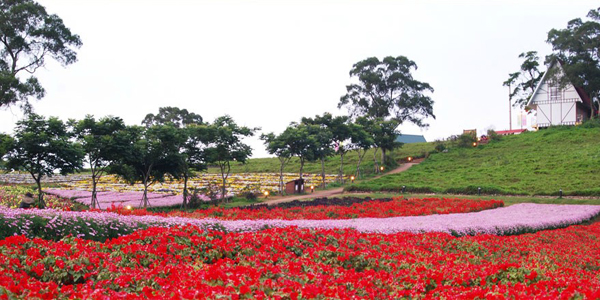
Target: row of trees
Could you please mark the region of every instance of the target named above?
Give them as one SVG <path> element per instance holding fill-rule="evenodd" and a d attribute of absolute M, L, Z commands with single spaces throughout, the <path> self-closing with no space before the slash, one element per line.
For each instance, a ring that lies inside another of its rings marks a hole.
<path fill-rule="evenodd" d="M 600 98 L 600 8 L 589 10 L 586 21 L 579 18 L 569 21 L 565 29 L 551 29 L 548 33 L 546 41 L 552 46 L 553 52 L 545 58 L 545 64 L 549 65 L 555 61 L 560 61 L 563 73 L 558 70 L 551 70 L 550 76 L 563 87 L 569 83 L 582 88 L 590 97 L 593 101 L 592 118 L 594 117 L 594 111 L 598 111 Z M 542 79 L 544 72 L 539 70 L 540 60 L 537 51 L 528 51 L 519 55 L 523 60 L 519 71 L 510 74 L 504 85 L 510 87 L 510 100 L 513 105 L 523 108 L 527 104 L 540 80 Z"/>
<path fill-rule="evenodd" d="M 269 154 L 275 155 L 280 160 L 280 192 L 284 191 L 283 182 L 283 169 L 293 156 L 298 157 L 300 162 L 299 178 L 302 178 L 304 163 L 309 162 L 321 161 L 322 186 L 325 187 L 325 176 L 324 163 L 326 158 L 336 154 L 340 157 L 339 179 L 343 182 L 344 155 L 350 151 L 356 151 L 359 159 L 356 168 L 356 175 L 360 177 L 360 166 L 368 150 L 372 148 L 386 150 L 392 150 L 402 145 L 396 141 L 398 123 L 392 119 L 388 121 L 381 119 L 372 120 L 365 117 L 360 117 L 353 121 L 347 116 L 333 116 L 328 113 L 312 118 L 302 118 L 299 123 L 293 122 L 281 134 L 270 133 L 261 135 Z M 376 173 L 379 168 L 375 151 L 373 156 Z"/>
<path fill-rule="evenodd" d="M 116 174 L 130 183 L 141 182 L 145 188 L 140 206 L 146 207 L 148 203 L 147 190 L 152 183 L 163 180 L 168 175 L 184 181 L 183 196 L 183 206 L 187 207 L 189 197 L 187 182 L 193 172 L 202 171 L 210 164 L 218 165 L 222 174 L 221 199 L 225 197 L 231 161 L 245 162 L 251 155 L 252 149 L 241 141 L 245 137 L 252 136 L 257 129 L 237 125 L 230 116 L 219 117 L 212 123 L 204 123 L 199 115 L 173 107 L 160 108 L 158 115 L 148 114 L 142 122 L 143 126 L 126 126 L 120 117 L 105 117 L 97 120 L 92 116 L 87 116 L 82 120 L 70 120 L 66 123 L 54 117 L 48 118 L 32 113 L 25 119 L 18 122 L 13 136 L 1 135 L 0 153 L 5 159 L 5 168 L 25 171 L 31 175 L 37 185 L 39 205 L 44 208 L 41 180 L 43 176 L 50 176 L 57 172 L 64 174 L 72 173 L 83 168 L 85 162 L 90 168 L 92 181 L 92 196 L 91 207 L 99 207 L 96 192 L 97 183 L 104 174 Z"/>

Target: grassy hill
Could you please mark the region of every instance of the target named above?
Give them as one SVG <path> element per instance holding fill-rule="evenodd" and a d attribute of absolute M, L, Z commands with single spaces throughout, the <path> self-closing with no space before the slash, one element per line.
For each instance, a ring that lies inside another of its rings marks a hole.
<path fill-rule="evenodd" d="M 409 192 L 423 192 L 477 194 L 477 188 L 481 186 L 483 194 L 550 195 L 558 195 L 561 188 L 564 195 L 589 195 L 600 196 L 600 128 L 586 125 L 575 127 L 558 127 L 512 136 L 502 137 L 501 141 L 494 141 L 476 148 L 452 148 L 446 153 L 435 153 L 423 162 L 402 173 L 390 175 L 356 184 L 348 189 L 358 191 L 400 191 L 404 184 Z"/>
<path fill-rule="evenodd" d="M 278 173 L 280 164 L 278 158 L 258 158 L 248 160 L 245 164 L 237 163 L 232 164 L 232 173 Z M 401 148 L 395 150 L 390 155 L 396 162 L 409 156 L 418 157 L 423 157 L 434 151 L 435 143 L 417 143 L 413 144 L 406 144 Z M 355 174 L 358 155 L 353 150 L 344 156 L 344 174 L 349 175 Z M 328 157 L 325 161 L 325 170 L 327 174 L 338 174 L 340 166 L 340 155 Z M 361 172 L 367 176 L 374 173 L 373 154 L 374 150 L 370 150 L 365 156 L 361 165 Z M 306 162 L 304 168 L 304 173 L 320 174 L 321 170 L 320 160 L 316 162 Z M 291 173 L 299 172 L 300 164 L 298 158 L 294 157 L 285 167 L 284 172 Z M 220 171 L 216 168 L 209 168 L 209 173 L 217 173 Z M 379 162 L 381 158 L 381 152 L 377 152 L 377 158 Z"/>

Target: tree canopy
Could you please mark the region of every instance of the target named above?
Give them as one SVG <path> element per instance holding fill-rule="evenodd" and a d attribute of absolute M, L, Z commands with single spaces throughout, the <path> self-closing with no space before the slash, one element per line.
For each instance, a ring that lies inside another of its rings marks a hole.
<path fill-rule="evenodd" d="M 520 54 L 518 58 L 523 58 L 524 60 L 520 67 L 520 70 L 514 73 L 509 74 L 509 78 L 503 83 L 504 86 L 508 86 L 510 88 L 509 97 L 513 106 L 523 107 L 526 105 L 533 94 L 539 82 L 545 73 L 539 70 L 540 63 L 539 62 L 539 58 L 536 51 L 529 51 Z"/>
<path fill-rule="evenodd" d="M 159 113 L 155 115 L 153 114 L 147 114 L 141 123 L 147 127 L 154 125 L 160 125 L 171 124 L 177 128 L 184 127 L 191 124 L 203 124 L 203 120 L 201 116 L 195 113 L 190 112 L 186 109 L 182 109 L 175 107 L 159 107 Z"/>
<path fill-rule="evenodd" d="M 253 136 L 255 131 L 259 130 L 259 128 L 251 128 L 243 126 L 239 126 L 230 116 L 226 115 L 216 119 L 209 128 L 211 137 L 210 143 L 205 150 L 207 162 L 217 164 L 220 170 L 222 179 L 221 194 L 221 200 L 226 198 L 227 178 L 229 177 L 231 160 L 243 163 L 252 155 L 252 148 L 242 141 L 243 138 Z"/>
<path fill-rule="evenodd" d="M 417 69 L 416 63 L 403 56 L 394 57 L 388 56 L 381 61 L 376 57 L 371 57 L 354 64 L 349 76 L 356 78 L 359 82 L 346 86 L 347 93 L 340 98 L 339 107 L 347 106 L 352 117 L 365 116 L 373 118 L 393 118 L 400 124 L 406 121 L 413 123 L 421 127 L 427 127 L 428 123 L 423 122 L 425 118 L 431 117 L 435 118 L 433 111 L 433 100 L 426 94 L 433 92 L 433 88 L 427 83 L 419 81 L 413 78 L 411 71 Z"/>
<path fill-rule="evenodd" d="M 20 102 L 23 108 L 30 111 L 29 97 L 40 99 L 44 96 L 45 91 L 36 77 L 32 75 L 41 67 L 45 66 L 47 57 L 50 57 L 65 66 L 77 62 L 77 54 L 74 49 L 81 47 L 82 43 L 79 36 L 72 33 L 63 23 L 62 19 L 53 14 L 48 14 L 43 6 L 31 0 L 11 0 L 0 2 L 0 107 L 7 106 Z M 26 73 L 30 76 L 20 76 Z"/>
<path fill-rule="evenodd" d="M 179 133 L 173 125 L 154 125 L 148 128 L 137 126 L 130 126 L 123 132 L 126 136 L 129 143 L 125 146 L 124 151 L 120 153 L 120 159 L 112 164 L 109 169 L 109 172 L 120 176 L 131 184 L 138 182 L 142 182 L 144 186 L 144 192 L 139 206 L 147 207 L 149 203 L 147 195 L 148 186 L 155 182 L 162 182 L 167 174 L 178 176 L 182 169 L 181 164 L 183 160 L 179 151 L 178 145 L 182 144 L 184 138 Z"/>
<path fill-rule="evenodd" d="M 546 64 L 551 63 L 554 59 L 558 59 L 561 63 L 565 74 L 559 79 L 562 85 L 566 79 L 574 85 L 582 88 L 591 98 L 594 102 L 595 106 L 593 110 L 598 110 L 598 103 L 600 96 L 600 8 L 589 10 L 587 16 L 588 20 L 584 21 L 579 17 L 568 22 L 567 27 L 563 29 L 553 29 L 548 32 L 547 42 L 551 44 L 554 52 L 546 58 Z"/>
<path fill-rule="evenodd" d="M 87 115 L 84 119 L 77 121 L 73 120 L 69 122 L 74 126 L 74 137 L 82 146 L 85 153 L 85 159 L 89 166 L 91 171 L 92 183 L 92 194 L 90 206 L 93 208 L 100 208 L 97 198 L 97 183 L 106 170 L 110 163 L 117 161 L 122 153 L 126 152 L 127 141 L 123 139 L 127 136 L 121 133 L 126 127 L 123 120 L 118 117 L 104 117 L 97 121 L 93 116 Z"/>
<path fill-rule="evenodd" d="M 287 130 L 279 135 L 275 135 L 274 133 L 262 134 L 260 139 L 264 141 L 265 146 L 268 153 L 277 157 L 280 162 L 279 191 L 282 195 L 284 190 L 283 174 L 283 170 L 285 166 L 291 159 L 293 155 L 291 150 L 291 146 L 293 142 L 293 137 Z"/>
<path fill-rule="evenodd" d="M 210 128 L 204 124 L 201 116 L 186 109 L 182 109 L 175 107 L 160 107 L 158 115 L 148 114 L 141 123 L 147 127 L 159 125 L 167 125 L 175 127 L 181 138 L 180 143 L 176 146 L 182 160 L 179 165 L 181 169 L 177 172 L 172 172 L 175 178 L 182 178 L 184 182 L 183 191 L 183 207 L 188 207 L 188 201 L 189 197 L 188 188 L 188 180 L 195 172 L 207 169 L 205 148 L 210 142 L 211 137 Z"/>
<path fill-rule="evenodd" d="M 40 207 L 45 207 L 41 185 L 41 180 L 43 176 L 52 176 L 56 170 L 63 174 L 67 174 L 82 168 L 84 152 L 81 146 L 71 141 L 72 134 L 67 130 L 67 126 L 59 119 L 54 117 L 46 118 L 36 114 L 29 114 L 27 118 L 17 122 L 15 131 L 13 141 L 8 149 L 7 160 L 7 167 L 16 170 L 23 170 L 29 173 L 35 181 L 38 187 L 38 197 Z"/>

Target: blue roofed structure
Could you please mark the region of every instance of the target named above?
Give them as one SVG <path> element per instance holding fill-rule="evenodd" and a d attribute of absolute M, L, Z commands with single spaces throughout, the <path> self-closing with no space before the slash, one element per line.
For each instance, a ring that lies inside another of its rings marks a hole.
<path fill-rule="evenodd" d="M 422 143 L 427 142 L 423 135 L 416 135 L 404 134 L 400 134 L 402 135 L 398 135 L 396 139 L 396 142 L 400 142 L 405 144 L 416 143 Z"/>

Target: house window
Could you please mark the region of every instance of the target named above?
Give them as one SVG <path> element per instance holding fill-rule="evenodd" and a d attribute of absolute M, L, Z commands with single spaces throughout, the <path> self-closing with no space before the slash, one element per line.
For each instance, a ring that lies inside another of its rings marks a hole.
<path fill-rule="evenodd" d="M 559 100 L 560 98 L 559 90 L 558 86 L 550 86 L 550 100 Z"/>

